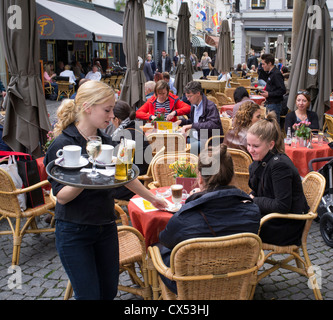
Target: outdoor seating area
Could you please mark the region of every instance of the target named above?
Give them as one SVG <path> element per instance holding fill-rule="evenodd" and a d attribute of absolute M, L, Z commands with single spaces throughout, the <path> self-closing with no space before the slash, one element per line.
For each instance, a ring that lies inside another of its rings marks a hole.
<path fill-rule="evenodd" d="M 115 303 L 115 313 L 148 317 L 147 304 L 159 308 L 159 300 L 167 306 L 176 301 L 205 301 L 203 311 L 213 319 L 218 309 L 208 311 L 213 301 L 238 300 L 332 300 L 333 262 L 330 255 L 333 245 L 333 70 L 333 50 L 330 39 L 329 8 L 323 2 L 320 14 L 325 26 L 315 31 L 306 27 L 310 0 L 299 5 L 297 34 L 287 28 L 257 27 L 254 19 L 249 26 L 244 10 L 245 2 L 198 3 L 152 0 L 153 11 L 147 24 L 146 1 L 127 0 L 100 8 L 92 1 L 83 4 L 50 0 L 20 2 L 24 22 L 38 28 L 7 29 L 4 18 L 13 0 L 5 0 L 0 7 L 0 63 L 1 70 L 0 95 L 3 99 L 0 115 L 0 300 L 65 300 L 67 305 L 69 300 L 125 300 L 131 307 Z M 273 4 L 264 1 L 247 3 L 248 14 L 270 8 Z M 322 55 L 313 57 L 303 40 L 310 38 Z M 242 19 L 242 41 L 240 46 L 239 15 Z M 197 35 L 191 34 L 195 14 Z M 177 11 L 164 17 L 165 11 L 176 7 Z M 214 27 L 208 33 L 207 15 Z M 71 22 L 72 30 L 66 31 L 66 20 Z M 293 6 L 288 2 L 287 9 L 293 14 Z M 199 28 L 206 30 L 201 39 Z M 24 57 L 19 52 L 28 47 Z M 45 11 L 52 17 L 45 20 Z M 29 39 L 38 39 L 35 46 Z"/>

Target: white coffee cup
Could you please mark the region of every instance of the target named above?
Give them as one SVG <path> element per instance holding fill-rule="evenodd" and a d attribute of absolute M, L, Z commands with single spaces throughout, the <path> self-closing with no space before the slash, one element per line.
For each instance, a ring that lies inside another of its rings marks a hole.
<path fill-rule="evenodd" d="M 106 144 L 102 144 L 101 148 L 101 152 L 99 156 L 98 156 L 96 160 L 105 164 L 110 164 L 112 161 L 113 154 L 114 148 L 113 146 Z"/>
<path fill-rule="evenodd" d="M 64 159 L 64 165 L 67 166 L 76 166 L 80 164 L 81 150 L 83 149 L 79 146 L 75 145 L 66 145 L 68 146 L 64 146 L 63 149 L 58 150 L 56 154 L 57 157 L 63 157 Z"/>

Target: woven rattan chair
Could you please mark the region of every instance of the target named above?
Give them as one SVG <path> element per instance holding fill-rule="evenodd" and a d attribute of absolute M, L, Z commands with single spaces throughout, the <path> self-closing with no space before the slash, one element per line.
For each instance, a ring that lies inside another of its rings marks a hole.
<path fill-rule="evenodd" d="M 225 92 L 223 93 L 225 93 L 227 97 L 228 97 L 233 101 L 230 103 L 235 103 L 234 100 L 234 92 L 236 88 L 225 88 Z"/>
<path fill-rule="evenodd" d="M 185 137 L 180 133 L 161 133 L 157 132 L 159 133 L 152 133 L 147 136 L 147 139 L 151 146 L 152 150 L 152 154 L 154 155 L 159 152 L 162 148 L 164 145 L 166 153 L 185 152 L 187 147 Z"/>
<path fill-rule="evenodd" d="M 272 265 L 269 269 L 264 270 L 258 277 L 258 282 L 263 278 L 267 276 L 276 270 L 282 268 L 296 272 L 309 278 L 316 299 L 321 300 L 322 298 L 307 250 L 307 236 L 313 220 L 317 217 L 317 209 L 325 190 L 326 180 L 322 175 L 316 172 L 310 172 L 305 177 L 302 182 L 304 193 L 310 208 L 308 214 L 286 214 L 272 213 L 265 216 L 261 219 L 261 226 L 269 220 L 278 218 L 283 219 L 304 220 L 305 222 L 300 246 L 293 245 L 287 246 L 280 246 L 263 243 L 263 248 L 267 252 L 265 256 L 265 263 Z M 279 255 L 288 254 L 288 256 L 282 260 L 275 260 L 270 257 L 275 254 Z M 296 262 L 296 266 L 293 266 L 288 263 L 294 259 Z M 300 250 L 302 250 L 304 258 L 301 257 Z"/>
<path fill-rule="evenodd" d="M 215 105 L 218 106 L 218 102 L 217 98 L 209 94 L 207 95 L 207 99 L 213 102 L 214 102 Z"/>
<path fill-rule="evenodd" d="M 154 267 L 152 281 L 154 299 L 175 300 L 241 300 L 252 299 L 256 285 L 257 271 L 262 266 L 263 260 L 263 253 L 260 239 L 257 235 L 250 233 L 241 233 L 239 234 L 221 237 L 201 238 L 190 239 L 182 242 L 175 246 L 171 254 L 170 269 L 164 264 L 158 247 L 149 247 L 148 249 L 151 260 Z M 177 285 L 177 295 L 173 293 L 165 286 L 158 273 L 169 279 L 176 281 Z M 159 287 L 161 290 L 161 297 L 159 297 Z"/>
<path fill-rule="evenodd" d="M 232 127 L 232 118 L 224 117 L 219 118 L 221 119 L 222 129 L 223 127 L 223 131 L 224 137 Z"/>
<path fill-rule="evenodd" d="M 333 116 L 326 114 L 325 115 L 325 119 L 323 127 L 323 133 L 327 128 L 327 134 L 331 137 L 329 138 L 333 138 Z"/>
<path fill-rule="evenodd" d="M 110 78 L 109 83 L 109 85 L 115 89 L 116 87 L 117 76 L 116 75 L 112 75 Z"/>
<path fill-rule="evenodd" d="M 28 208 L 24 211 L 21 211 L 17 195 L 33 191 L 43 186 L 50 185 L 50 183 L 46 180 L 26 188 L 22 189 L 17 189 L 14 184 L 12 179 L 8 173 L 2 169 L 0 169 L 0 221 L 6 219 L 10 227 L 10 230 L 6 230 L 0 231 L 0 235 L 4 235 L 13 234 L 13 248 L 12 265 L 19 265 L 19 260 L 22 238 L 27 233 L 33 233 L 38 234 L 46 232 L 54 232 L 55 228 L 46 228 L 38 229 L 35 218 L 48 213 L 53 216 L 55 214 L 50 210 L 54 208 L 54 204 L 48 195 L 44 195 L 45 200 L 45 204 L 39 206 L 34 208 Z"/>
<path fill-rule="evenodd" d="M 120 90 L 120 86 L 122 81 L 123 81 L 124 77 L 124 75 L 122 74 L 120 75 L 118 75 L 115 83 L 115 89 Z"/>
<path fill-rule="evenodd" d="M 215 96 L 218 101 L 218 106 L 229 105 L 233 103 L 233 99 L 232 99 L 225 94 L 226 93 L 217 92 Z"/>
<path fill-rule="evenodd" d="M 198 156 L 190 153 L 183 152 L 181 153 L 165 154 L 158 157 L 152 166 L 152 170 L 153 180 L 155 180 L 148 185 L 148 189 L 152 189 L 160 187 L 169 186 L 175 184 L 176 180 L 174 176 L 174 172 L 169 166 L 176 161 L 181 159 L 185 159 L 188 163 L 198 164 Z"/>
<path fill-rule="evenodd" d="M 48 95 L 52 95 L 54 91 L 54 86 L 53 88 L 50 81 L 44 81 L 45 85 L 44 87 L 45 89 L 45 94 Z"/>
<path fill-rule="evenodd" d="M 228 148 L 228 153 L 232 156 L 234 168 L 234 174 L 233 185 L 247 193 L 251 192 L 251 190 L 248 185 L 249 175 L 249 167 L 252 162 L 252 159 L 249 154 L 240 149 Z"/>
<path fill-rule="evenodd" d="M 119 290 L 131 293 L 142 297 L 146 300 L 152 300 L 152 294 L 148 279 L 148 266 L 145 239 L 139 231 L 129 225 L 128 217 L 121 207 L 116 204 L 115 207 L 115 211 L 118 217 L 117 223 L 122 223 L 122 225 L 118 225 L 119 251 L 119 273 L 128 272 L 133 285 L 128 286 L 118 285 Z M 64 297 L 64 301 L 71 298 L 73 294 L 73 289 L 69 280 L 68 282 Z M 136 270 L 136 263 L 140 270 L 141 276 L 139 276 Z"/>
<path fill-rule="evenodd" d="M 246 87 L 250 87 L 251 85 L 251 79 L 238 79 L 237 81 L 240 85 L 241 86 Z"/>

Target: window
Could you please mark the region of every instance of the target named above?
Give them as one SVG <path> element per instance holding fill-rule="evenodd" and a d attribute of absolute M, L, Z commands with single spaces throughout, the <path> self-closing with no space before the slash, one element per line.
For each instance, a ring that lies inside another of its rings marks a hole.
<path fill-rule="evenodd" d="M 265 9 L 266 4 L 266 0 L 251 0 L 251 8 L 254 9 Z"/>
<path fill-rule="evenodd" d="M 293 0 L 288 0 L 287 3 L 287 8 L 289 9 L 293 9 Z"/>

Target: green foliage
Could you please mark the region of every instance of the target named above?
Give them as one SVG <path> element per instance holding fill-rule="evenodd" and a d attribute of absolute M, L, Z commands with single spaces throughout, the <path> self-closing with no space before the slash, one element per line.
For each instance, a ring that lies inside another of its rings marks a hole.
<path fill-rule="evenodd" d="M 166 12 L 168 15 L 172 13 L 171 6 L 172 5 L 174 0 L 153 0 L 153 2 L 151 14 L 157 14 L 161 16 L 164 13 L 162 12 Z"/>

